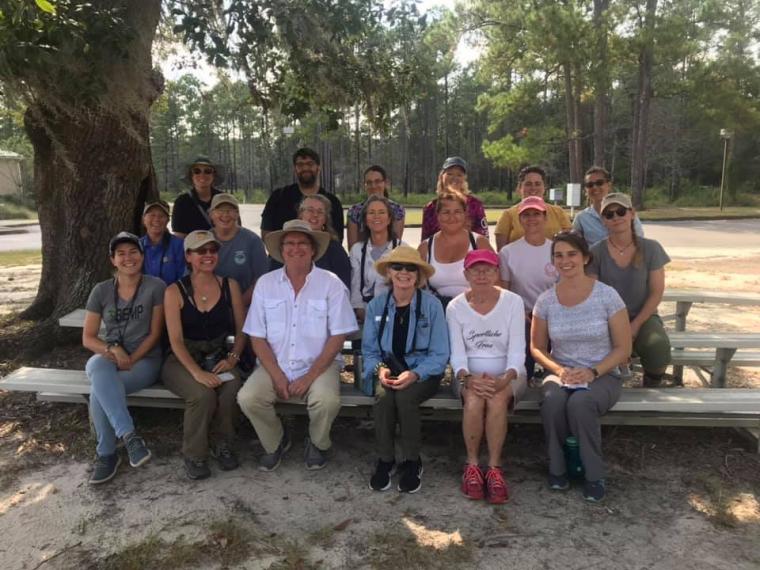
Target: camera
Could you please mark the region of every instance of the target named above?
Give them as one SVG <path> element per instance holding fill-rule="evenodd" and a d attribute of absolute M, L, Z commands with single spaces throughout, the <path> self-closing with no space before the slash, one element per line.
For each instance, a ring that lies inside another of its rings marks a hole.
<path fill-rule="evenodd" d="M 223 357 L 222 350 L 218 350 L 214 352 L 205 356 L 204 357 L 201 366 L 202 369 L 211 373 L 217 364 Z"/>

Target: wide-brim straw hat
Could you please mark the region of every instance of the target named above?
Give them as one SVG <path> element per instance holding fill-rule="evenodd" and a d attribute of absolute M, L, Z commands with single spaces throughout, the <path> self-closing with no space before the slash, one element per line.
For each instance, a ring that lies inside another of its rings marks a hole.
<path fill-rule="evenodd" d="M 322 257 L 328 249 L 331 237 L 328 232 L 313 230 L 308 222 L 299 219 L 295 219 L 285 222 L 282 230 L 273 231 L 269 233 L 264 237 L 264 241 L 270 256 L 277 261 L 284 264 L 284 261 L 281 254 L 281 244 L 286 234 L 296 232 L 307 234 L 315 245 L 316 253 L 314 261 Z"/>
<path fill-rule="evenodd" d="M 390 264 L 396 263 L 413 264 L 417 266 L 420 272 L 424 274 L 427 280 L 435 273 L 435 268 L 431 265 L 423 261 L 418 251 L 410 246 L 402 245 L 397 247 L 376 262 L 375 267 L 377 273 L 383 277 L 387 277 L 387 271 Z"/>

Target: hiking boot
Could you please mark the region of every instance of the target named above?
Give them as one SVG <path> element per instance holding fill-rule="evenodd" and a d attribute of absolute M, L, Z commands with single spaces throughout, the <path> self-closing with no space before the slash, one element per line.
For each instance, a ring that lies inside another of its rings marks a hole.
<path fill-rule="evenodd" d="M 146 446 L 144 440 L 134 432 L 131 432 L 123 437 L 129 460 L 130 465 L 133 467 L 138 467 L 149 461 L 151 457 L 151 453 Z"/>
<path fill-rule="evenodd" d="M 267 471 L 267 472 L 275 470 L 280 464 L 282 456 L 291 448 L 291 442 L 287 430 L 283 430 L 283 436 L 276 450 L 272 453 L 266 453 L 259 458 L 259 464 L 258 469 L 262 471 Z"/>
<path fill-rule="evenodd" d="M 644 388 L 655 388 L 660 386 L 663 378 L 663 374 L 651 374 L 645 372 L 643 376 L 642 384 Z"/>
<path fill-rule="evenodd" d="M 421 489 L 421 477 L 423 473 L 423 469 L 421 459 L 418 458 L 416 461 L 408 460 L 402 462 L 399 468 L 400 476 L 397 487 L 399 492 L 415 493 Z"/>
<path fill-rule="evenodd" d="M 485 477 L 487 489 L 487 494 L 488 502 L 492 504 L 502 504 L 508 502 L 509 496 L 508 486 L 503 476 L 503 470 L 499 467 L 489 467 L 486 472 Z"/>
<path fill-rule="evenodd" d="M 550 473 L 548 477 L 548 485 L 551 490 L 558 491 L 565 491 L 570 488 L 570 484 L 568 479 L 565 474 L 561 475 L 554 475 Z"/>
<path fill-rule="evenodd" d="M 187 477 L 192 480 L 199 480 L 208 478 L 211 474 L 207 460 L 192 459 L 184 458 L 184 465 Z"/>
<path fill-rule="evenodd" d="M 239 462 L 237 456 L 230 447 L 227 442 L 219 442 L 211 451 L 211 455 L 216 459 L 219 464 L 221 470 L 226 471 L 237 469 L 239 466 Z"/>
<path fill-rule="evenodd" d="M 461 487 L 462 493 L 468 498 L 472 500 L 480 500 L 484 498 L 484 481 L 483 474 L 479 466 L 471 464 L 465 464 L 464 471 L 462 476 Z"/>
<path fill-rule="evenodd" d="M 304 459 L 305 465 L 308 470 L 319 470 L 325 467 L 327 463 L 327 459 L 325 455 L 326 451 L 318 448 L 312 443 L 309 437 L 305 437 L 304 448 Z"/>
<path fill-rule="evenodd" d="M 599 502 L 603 500 L 606 494 L 605 487 L 605 483 L 604 479 L 593 481 L 585 481 L 584 486 L 583 495 L 584 499 L 590 502 Z"/>
<path fill-rule="evenodd" d="M 116 474 L 121 461 L 121 459 L 117 453 L 109 456 L 97 456 L 93 465 L 93 471 L 89 480 L 89 484 L 95 485 L 104 483 L 111 480 Z"/>
<path fill-rule="evenodd" d="M 395 471 L 395 461 L 386 462 L 379 459 L 376 465 L 375 471 L 370 480 L 370 489 L 377 491 L 385 491 L 391 488 L 391 478 Z"/>

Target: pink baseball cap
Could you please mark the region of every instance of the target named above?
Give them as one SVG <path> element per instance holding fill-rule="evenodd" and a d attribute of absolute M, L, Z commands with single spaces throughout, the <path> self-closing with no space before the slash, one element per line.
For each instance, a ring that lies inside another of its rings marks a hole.
<path fill-rule="evenodd" d="M 473 265 L 477 263 L 486 263 L 496 267 L 499 265 L 499 258 L 497 254 L 492 251 L 480 249 L 481 250 L 473 250 L 468 252 L 464 260 L 464 268 L 468 269 Z"/>
<path fill-rule="evenodd" d="M 543 212 L 547 211 L 546 205 L 542 197 L 538 196 L 530 196 L 525 198 L 519 203 L 518 208 L 518 215 L 529 209 L 534 209 Z"/>

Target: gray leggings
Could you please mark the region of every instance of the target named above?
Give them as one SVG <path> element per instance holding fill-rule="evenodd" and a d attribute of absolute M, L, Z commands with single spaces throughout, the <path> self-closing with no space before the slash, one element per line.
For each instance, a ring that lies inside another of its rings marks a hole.
<path fill-rule="evenodd" d="M 564 475 L 566 471 L 563 443 L 570 434 L 579 440 L 581 458 L 585 469 L 586 480 L 595 481 L 605 477 L 605 468 L 602 456 L 600 416 L 606 413 L 620 398 L 623 380 L 608 374 L 598 378 L 589 385 L 589 390 L 568 391 L 562 388 L 557 377 L 553 375 L 547 376 L 542 387 L 541 415 L 549 458 L 549 472 L 554 475 Z"/>

